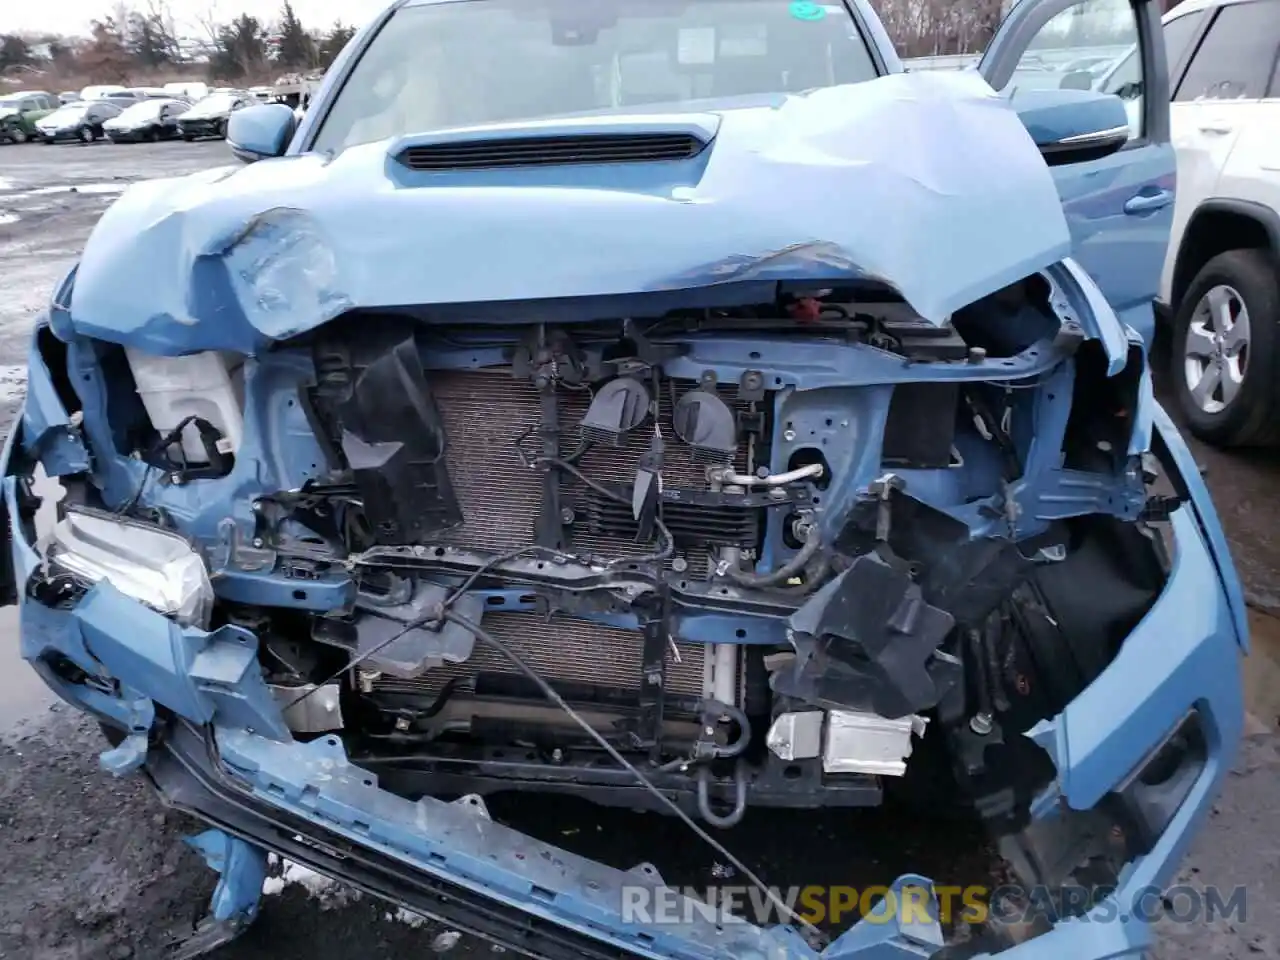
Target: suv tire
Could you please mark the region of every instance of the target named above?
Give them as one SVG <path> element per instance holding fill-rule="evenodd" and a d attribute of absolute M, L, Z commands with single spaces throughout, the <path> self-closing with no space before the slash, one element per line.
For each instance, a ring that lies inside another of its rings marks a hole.
<path fill-rule="evenodd" d="M 1274 256 L 1268 250 L 1244 249 L 1225 252 L 1211 259 L 1196 275 L 1180 302 L 1174 320 L 1170 369 L 1173 385 L 1192 434 L 1216 446 L 1270 446 L 1280 443 L 1280 276 Z M 1215 385 L 1197 395 L 1192 388 L 1203 376 Z"/>

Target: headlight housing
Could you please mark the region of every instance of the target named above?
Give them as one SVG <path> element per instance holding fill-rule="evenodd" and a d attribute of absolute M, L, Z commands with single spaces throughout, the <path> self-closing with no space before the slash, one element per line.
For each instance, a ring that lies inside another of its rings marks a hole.
<path fill-rule="evenodd" d="M 46 556 L 52 568 L 93 584 L 105 580 L 122 593 L 173 619 L 185 626 L 207 626 L 212 609 L 213 591 L 206 564 L 200 554 L 181 536 L 162 528 L 86 508 L 69 507 L 50 535 Z"/>

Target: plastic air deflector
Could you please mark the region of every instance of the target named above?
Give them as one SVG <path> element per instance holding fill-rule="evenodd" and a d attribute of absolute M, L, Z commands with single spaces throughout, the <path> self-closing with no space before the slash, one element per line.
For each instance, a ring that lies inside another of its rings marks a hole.
<path fill-rule="evenodd" d="M 314 394 L 317 412 L 326 424 L 361 494 L 365 514 L 378 544 L 415 543 L 460 524 L 464 518 L 445 463 L 446 436 L 439 411 L 426 377 L 415 336 L 402 334 L 334 340 L 317 347 L 318 384 Z"/>

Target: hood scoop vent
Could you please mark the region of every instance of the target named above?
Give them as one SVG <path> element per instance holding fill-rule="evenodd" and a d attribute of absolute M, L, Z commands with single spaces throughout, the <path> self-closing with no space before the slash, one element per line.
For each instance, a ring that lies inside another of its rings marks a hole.
<path fill-rule="evenodd" d="M 688 160 L 696 156 L 707 146 L 706 141 L 688 133 L 608 133 L 603 134 L 537 136 L 433 143 L 406 147 L 396 156 L 401 164 L 416 171 L 444 171 L 593 164 L 635 163 Z"/>

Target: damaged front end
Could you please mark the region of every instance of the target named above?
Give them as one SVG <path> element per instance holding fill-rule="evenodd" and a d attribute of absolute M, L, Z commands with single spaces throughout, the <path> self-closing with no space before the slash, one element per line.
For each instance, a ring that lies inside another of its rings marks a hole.
<path fill-rule="evenodd" d="M 1136 955 L 1150 937 L 1142 922 L 1088 925 L 1087 914 L 1163 881 L 1231 758 L 1242 720 L 1237 658 L 1246 636 L 1240 592 L 1217 520 L 1187 451 L 1153 399 L 1142 343 L 1128 340 L 1091 280 L 1059 254 L 1057 228 L 1038 235 L 1046 261 L 1020 279 L 955 277 L 950 287 L 889 284 L 837 263 L 819 283 L 786 256 L 720 284 L 711 274 L 687 288 L 505 305 L 379 307 L 357 296 L 326 295 L 313 323 L 272 328 L 253 317 L 298 308 L 259 292 L 238 318 L 262 335 L 252 343 L 194 310 L 191 350 L 155 351 L 182 332 L 182 317 L 159 308 L 111 333 L 108 303 L 71 276 L 33 339 L 27 405 L 5 453 L 3 489 L 24 656 L 53 688 L 116 731 L 102 763 L 117 773 L 145 768 L 167 799 L 219 828 L 200 848 L 222 873 L 214 940 L 253 918 L 262 849 L 275 851 L 503 944 L 538 956 L 823 957 Z M 711 843 L 752 808 L 860 807 L 901 802 L 964 807 L 984 819 L 1023 885 L 1091 884 L 1096 900 L 1060 906 L 1057 923 L 992 925 L 965 944 L 945 944 L 939 923 L 879 912 L 829 943 L 781 903 L 773 927 L 698 911 L 672 922 L 626 913 L 638 890 L 664 895 L 654 866 L 619 871 L 492 822 L 481 797 L 506 791 L 563 793 L 679 817 Z M 277 211 L 195 258 L 192 277 L 234 300 L 267 275 L 286 294 L 329 269 L 306 217 Z M 51 531 L 37 535 L 38 468 L 65 487 Z M 950 311 L 925 320 L 902 290 Z"/>

